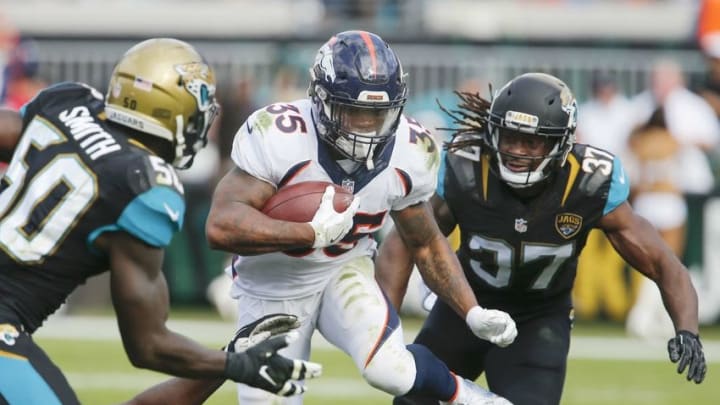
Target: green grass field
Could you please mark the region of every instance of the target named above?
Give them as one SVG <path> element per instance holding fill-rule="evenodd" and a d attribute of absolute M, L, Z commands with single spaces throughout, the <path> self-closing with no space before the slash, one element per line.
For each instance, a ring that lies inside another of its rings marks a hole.
<path fill-rule="evenodd" d="M 706 381 L 701 386 L 686 382 L 683 377 L 676 374 L 674 366 L 665 359 L 664 349 L 660 346 L 658 359 L 625 359 L 603 360 L 571 355 L 563 403 L 567 405 L 591 405 L 624 404 L 632 405 L 717 404 L 720 397 L 720 380 L 717 376 L 718 358 L 712 358 Z M 41 337 L 36 339 L 64 371 L 84 404 L 99 405 L 122 402 L 145 388 L 167 378 L 157 373 L 135 369 L 129 364 L 119 341 L 86 337 L 81 340 Z M 391 404 L 391 397 L 366 386 L 348 358 L 338 350 L 323 346 L 314 350 L 313 360 L 324 364 L 324 376 L 310 383 L 305 403 L 312 405 L 346 404 L 350 405 Z M 590 343 L 597 342 L 606 349 L 624 333 L 618 325 L 598 324 L 579 324 L 574 331 L 575 337 L 596 337 Z M 236 404 L 234 385 L 227 382 L 206 404 Z M 706 344 L 717 348 L 720 343 L 720 328 L 703 330 Z M 417 320 L 407 320 L 406 329 L 417 328 Z"/>

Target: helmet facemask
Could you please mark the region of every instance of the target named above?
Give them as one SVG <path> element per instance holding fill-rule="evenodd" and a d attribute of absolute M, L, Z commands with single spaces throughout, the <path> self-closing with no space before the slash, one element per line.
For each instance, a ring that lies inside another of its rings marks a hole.
<path fill-rule="evenodd" d="M 568 137 L 551 137 L 513 129 L 501 128 L 490 124 L 488 128 L 489 132 L 489 146 L 494 153 L 499 176 L 509 185 L 514 188 L 526 188 L 537 184 L 548 177 L 553 170 L 563 165 L 569 151 L 568 144 Z M 526 134 L 538 138 L 533 141 L 540 141 L 547 152 L 536 156 L 524 154 L 515 154 L 503 150 L 502 139 L 513 136 L 512 132 L 519 135 Z M 527 171 L 516 171 L 508 168 L 512 161 L 529 167 Z"/>
<path fill-rule="evenodd" d="M 394 135 L 397 128 L 403 107 L 397 103 L 383 102 L 360 102 L 356 100 L 345 100 L 339 97 L 328 96 L 327 92 L 320 86 L 316 86 L 317 97 L 322 105 L 322 113 L 319 118 L 322 127 L 321 134 L 324 140 L 333 146 L 340 155 L 353 161 L 366 163 L 372 167 L 374 158 Z M 364 99 L 372 98 L 381 99 L 387 99 L 387 94 L 366 94 L 376 92 L 362 92 L 359 98 Z"/>
<path fill-rule="evenodd" d="M 208 133 L 211 126 L 219 111 L 219 106 L 215 99 L 215 86 L 209 84 L 202 79 L 192 78 L 188 80 L 181 78 L 186 89 L 194 98 L 197 104 L 197 108 L 194 114 L 188 117 L 186 126 L 182 121 L 183 117 L 180 115 L 176 115 L 177 127 L 175 139 L 175 158 L 173 162 L 173 166 L 183 169 L 189 168 L 192 164 L 195 156 L 199 150 L 206 146 L 208 139 Z"/>

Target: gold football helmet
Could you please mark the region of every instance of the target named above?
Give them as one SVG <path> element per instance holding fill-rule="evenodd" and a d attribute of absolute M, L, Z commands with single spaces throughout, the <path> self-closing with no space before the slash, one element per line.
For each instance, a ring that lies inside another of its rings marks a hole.
<path fill-rule="evenodd" d="M 216 83 L 213 70 L 192 46 L 182 41 L 168 38 L 157 38 L 144 41 L 129 49 L 115 67 L 109 83 L 106 99 L 106 112 L 109 120 L 147 134 L 159 137 L 172 143 L 173 149 L 172 164 L 179 168 L 188 168 L 192 163 L 193 157 L 207 142 L 207 133 L 218 111 L 218 105 L 215 100 Z"/>

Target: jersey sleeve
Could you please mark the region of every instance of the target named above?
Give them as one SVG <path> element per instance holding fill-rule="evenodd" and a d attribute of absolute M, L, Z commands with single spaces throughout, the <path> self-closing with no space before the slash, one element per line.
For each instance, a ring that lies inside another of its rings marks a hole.
<path fill-rule="evenodd" d="M 396 147 L 401 149 L 395 152 L 398 156 L 394 166 L 399 178 L 400 185 L 405 191 L 404 196 L 394 201 L 392 205 L 392 210 L 401 210 L 407 207 L 430 199 L 435 192 L 438 180 L 438 171 L 440 164 L 440 152 L 432 135 L 415 121 L 409 120 L 407 126 L 403 125 L 398 130 Z"/>
<path fill-rule="evenodd" d="M 150 245 L 163 248 L 168 246 L 173 237 L 182 227 L 185 211 L 184 199 L 172 188 L 156 186 L 134 198 L 122 213 L 117 222 L 117 227 Z"/>
<path fill-rule="evenodd" d="M 266 142 L 266 135 L 271 129 L 264 121 L 269 118 L 261 109 L 252 114 L 240 128 L 237 132 L 234 138 L 231 154 L 232 159 L 238 168 L 257 178 L 276 185 L 279 180 L 273 173 L 271 164 L 272 160 L 268 153 Z"/>
<path fill-rule="evenodd" d="M 107 167 L 98 175 L 107 179 L 101 183 L 101 200 L 108 217 L 113 222 L 104 224 L 93 231 L 88 238 L 89 245 L 101 234 L 108 231 L 123 231 L 143 242 L 154 247 L 163 248 L 169 245 L 173 237 L 182 227 L 186 210 L 182 186 L 172 166 L 157 156 L 136 154 L 128 159 L 111 163 L 113 167 Z"/>
<path fill-rule="evenodd" d="M 629 180 L 625 173 L 623 166 L 619 158 L 616 155 L 613 160 L 613 167 L 607 201 L 603 209 L 603 216 L 611 212 L 628 199 L 629 196 L 630 184 Z"/>

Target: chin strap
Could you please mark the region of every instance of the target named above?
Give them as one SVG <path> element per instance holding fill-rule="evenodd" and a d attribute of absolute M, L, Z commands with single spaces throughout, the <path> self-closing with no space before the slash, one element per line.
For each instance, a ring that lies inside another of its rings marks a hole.
<path fill-rule="evenodd" d="M 369 154 L 368 154 L 366 162 L 366 166 L 369 171 L 374 169 L 375 165 L 374 164 L 374 155 L 375 145 L 372 145 L 370 148 Z"/>

